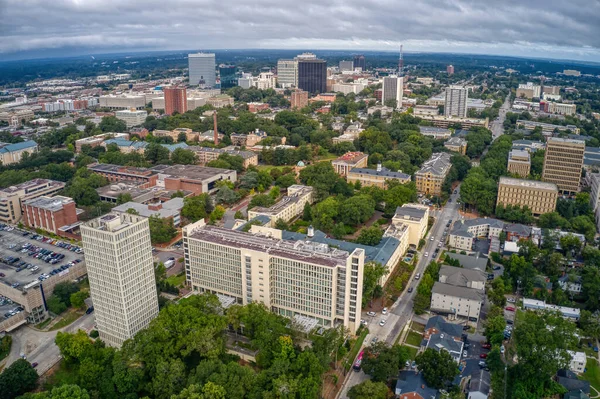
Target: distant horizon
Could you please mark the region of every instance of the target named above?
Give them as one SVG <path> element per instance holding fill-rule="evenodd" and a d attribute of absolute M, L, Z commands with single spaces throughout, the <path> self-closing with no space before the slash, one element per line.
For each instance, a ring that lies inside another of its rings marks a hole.
<path fill-rule="evenodd" d="M 399 54 L 399 51 L 384 49 L 369 49 L 317 48 L 313 49 L 307 48 L 218 48 L 210 49 L 175 49 L 171 50 L 151 49 L 100 49 L 96 51 L 89 49 L 75 50 L 75 54 L 50 54 L 39 57 L 40 53 L 47 52 L 41 50 L 16 52 L 8 54 L 0 54 L 0 64 L 22 61 L 51 61 L 65 59 L 79 59 L 87 57 L 108 57 L 113 56 L 117 57 L 136 56 L 149 56 L 161 54 L 189 54 L 197 52 L 213 52 L 217 54 L 225 52 L 261 52 L 312 52 L 316 53 L 325 52 L 338 52 L 342 54 L 378 54 Z M 418 54 L 446 55 L 490 57 L 505 59 L 536 60 L 577 65 L 600 66 L 600 60 L 593 60 L 569 58 L 561 58 L 492 53 L 447 51 L 405 51 L 404 55 Z"/>

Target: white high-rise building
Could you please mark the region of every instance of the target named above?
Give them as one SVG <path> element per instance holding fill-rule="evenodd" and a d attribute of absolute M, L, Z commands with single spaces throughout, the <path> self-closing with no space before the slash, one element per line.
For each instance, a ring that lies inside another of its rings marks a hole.
<path fill-rule="evenodd" d="M 401 108 L 403 99 L 403 77 L 399 77 L 394 75 L 383 77 L 382 90 L 382 104 L 385 105 L 388 100 L 396 100 L 396 108 Z"/>
<path fill-rule="evenodd" d="M 287 88 L 292 87 L 298 87 L 298 60 L 278 60 L 277 69 L 277 81 L 281 87 Z"/>
<path fill-rule="evenodd" d="M 188 55 L 189 73 L 189 82 L 193 87 L 198 85 L 205 88 L 214 88 L 216 85 L 216 70 L 215 53 L 197 53 Z"/>
<path fill-rule="evenodd" d="M 467 111 L 468 89 L 464 87 L 460 86 L 450 86 L 446 89 L 445 96 L 444 115 L 465 118 L 467 117 Z"/>
<path fill-rule="evenodd" d="M 111 213 L 81 225 L 81 231 L 91 295 L 95 310 L 95 316 L 100 338 L 109 345 L 119 347 L 138 332 L 148 326 L 150 322 L 158 313 L 158 303 L 148 218 L 126 213 L 115 214 Z"/>
<path fill-rule="evenodd" d="M 354 249 L 351 253 L 320 243 L 310 241 L 312 226 L 307 241 L 282 239 L 282 230 L 252 226 L 253 231 L 259 230 L 261 235 L 207 225 L 202 221 L 184 227 L 183 234 L 185 254 L 186 277 L 193 291 L 200 293 L 208 292 L 227 297 L 233 302 L 245 305 L 252 302 L 262 303 L 272 311 L 289 318 L 299 318 L 327 328 L 343 325 L 354 333 L 360 327 L 360 321 L 365 250 L 361 248 Z"/>

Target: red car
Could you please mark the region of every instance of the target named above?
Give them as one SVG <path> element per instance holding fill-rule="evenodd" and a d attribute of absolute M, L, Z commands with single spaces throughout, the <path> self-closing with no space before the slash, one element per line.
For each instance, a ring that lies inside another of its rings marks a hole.
<path fill-rule="evenodd" d="M 484 353 L 482 353 L 481 355 L 480 353 L 480 358 L 485 359 L 487 358 L 488 354 Z"/>
<path fill-rule="evenodd" d="M 485 343 L 486 344 L 481 344 L 481 347 L 485 349 L 491 349 L 491 344 Z"/>
<path fill-rule="evenodd" d="M 505 310 L 514 312 L 515 310 L 515 308 L 510 306 L 508 307 L 506 307 Z"/>

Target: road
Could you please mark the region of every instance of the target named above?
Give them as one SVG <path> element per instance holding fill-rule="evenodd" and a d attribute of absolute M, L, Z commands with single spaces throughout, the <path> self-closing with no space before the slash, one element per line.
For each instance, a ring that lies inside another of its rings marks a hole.
<path fill-rule="evenodd" d="M 12 339 L 12 347 L 5 367 L 7 367 L 19 358 L 22 352 L 30 363 L 39 363 L 36 369 L 39 375 L 43 375 L 48 370 L 60 359 L 60 353 L 59 349 L 54 342 L 58 331 L 71 332 L 75 332 L 80 329 L 88 333 L 93 329 L 95 322 L 94 313 L 84 315 L 68 326 L 60 330 L 54 331 L 44 332 L 36 330 L 28 326 L 24 326 L 11 333 Z"/>
<path fill-rule="evenodd" d="M 504 132 L 503 125 L 506 117 L 506 113 L 510 110 L 510 95 L 508 95 L 505 100 L 505 101 L 499 110 L 499 116 L 495 120 L 490 123 L 490 129 L 493 135 L 493 140 L 494 140 L 501 136 Z"/>
<path fill-rule="evenodd" d="M 380 314 L 373 317 L 368 316 L 363 311 L 363 319 L 368 322 L 369 333 L 365 339 L 364 344 L 366 346 L 370 345 L 374 337 L 379 341 L 383 340 L 392 346 L 404 327 L 413 318 L 413 300 L 416 293 L 416 287 L 419 281 L 414 281 L 414 277 L 418 272 L 422 275 L 428 263 L 432 261 L 432 256 L 439 243 L 443 238 L 443 234 L 449 221 L 457 219 L 459 207 L 457 203 L 459 196 L 459 189 L 457 189 L 457 193 L 450 196 L 451 202 L 448 202 L 439 214 L 427 237 L 427 241 L 420 252 L 418 263 L 413 273 L 413 279 L 409 285 L 413 287 L 413 292 L 409 294 L 406 290 L 390 308 L 388 315 L 384 316 Z M 342 399 L 347 399 L 348 390 L 353 386 L 361 383 L 369 378 L 363 371 L 356 372 L 350 371 L 351 373 L 345 381 L 338 397 Z M 387 320 L 385 324 L 382 328 L 378 323 L 383 319 Z M 428 252 L 427 258 L 423 255 Z"/>

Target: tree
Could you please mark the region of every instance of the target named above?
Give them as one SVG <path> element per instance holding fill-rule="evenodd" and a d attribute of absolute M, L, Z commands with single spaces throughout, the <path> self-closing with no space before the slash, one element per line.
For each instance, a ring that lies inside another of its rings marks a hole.
<path fill-rule="evenodd" d="M 282 230 L 288 230 L 290 229 L 288 224 L 283 219 L 279 218 L 276 222 L 274 227 L 277 229 Z"/>
<path fill-rule="evenodd" d="M 312 208 L 310 203 L 306 202 L 304 205 L 303 214 L 302 218 L 304 221 L 308 221 L 312 220 Z M 600 260 L 600 255 L 599 258 Z"/>
<path fill-rule="evenodd" d="M 197 158 L 196 154 L 192 151 L 187 149 L 181 148 L 176 148 L 171 155 L 171 162 L 174 164 L 188 165 L 192 165 L 197 163 Z"/>
<path fill-rule="evenodd" d="M 447 387 L 451 383 L 455 376 L 459 374 L 459 371 L 456 363 L 450 354 L 445 351 L 439 351 L 429 348 L 417 355 L 415 359 L 418 369 L 422 371 L 424 379 L 428 386 L 439 389 Z"/>
<path fill-rule="evenodd" d="M 168 149 L 162 145 L 157 143 L 151 143 L 144 149 L 144 156 L 147 161 L 155 165 L 164 164 L 170 164 L 170 153 Z"/>
<path fill-rule="evenodd" d="M 127 131 L 127 127 L 125 122 L 113 116 L 104 116 L 98 126 L 103 133 L 108 133 L 115 132 L 119 133 Z"/>
<path fill-rule="evenodd" d="M 383 236 L 383 231 L 379 227 L 375 226 L 370 227 L 362 229 L 356 241 L 358 243 L 366 245 L 375 246 L 379 244 Z"/>
<path fill-rule="evenodd" d="M 186 142 L 187 140 L 187 136 L 186 132 L 183 131 L 178 134 L 177 142 Z"/>
<path fill-rule="evenodd" d="M 127 193 L 120 193 L 117 197 L 117 205 L 120 205 L 125 203 L 130 202 L 133 200 L 131 194 Z"/>
<path fill-rule="evenodd" d="M 85 305 L 85 301 L 89 296 L 89 292 L 87 291 L 78 291 L 78 292 L 71 294 L 70 299 L 71 305 L 77 308 L 83 308 Z"/>
<path fill-rule="evenodd" d="M 222 203 L 229 204 L 235 203 L 239 198 L 235 191 L 230 188 L 227 186 L 220 186 L 215 196 L 215 201 L 220 204 Z"/>
<path fill-rule="evenodd" d="M 377 262 L 370 261 L 364 265 L 363 280 L 363 308 L 369 300 L 373 298 L 376 288 L 378 285 L 380 280 L 388 271 L 386 267 Z"/>
<path fill-rule="evenodd" d="M 38 377 L 38 374 L 28 361 L 22 359 L 18 359 L 0 374 L 0 390 L 3 398 L 11 399 L 23 394 L 28 391 L 32 390 L 36 385 Z"/>
<path fill-rule="evenodd" d="M 347 199 L 340 205 L 339 212 L 339 220 L 347 225 L 356 226 L 367 221 L 373 214 L 375 210 L 375 201 L 370 196 L 364 195 L 358 195 Z"/>
<path fill-rule="evenodd" d="M 385 383 L 381 382 L 372 382 L 371 380 L 367 380 L 350 388 L 348 392 L 348 397 L 351 399 L 387 399 L 389 393 L 389 389 Z"/>
<path fill-rule="evenodd" d="M 177 234 L 177 229 L 174 227 L 172 218 L 162 218 L 156 215 L 153 215 L 148 218 L 150 231 L 150 235 L 152 243 L 166 243 L 172 240 Z"/>
<path fill-rule="evenodd" d="M 61 314 L 63 312 L 67 309 L 67 305 L 65 303 L 61 302 L 60 298 L 55 295 L 51 295 L 47 300 L 47 304 L 49 311 L 57 315 Z"/>
<path fill-rule="evenodd" d="M 296 180 L 295 176 L 292 174 L 287 174 L 281 176 L 277 178 L 275 184 L 280 187 L 285 188 L 287 188 L 297 183 Z"/>
<path fill-rule="evenodd" d="M 225 208 L 219 205 L 218 204 L 210 215 L 210 219 L 213 223 L 217 220 L 221 220 L 224 216 L 226 211 Z"/>
<path fill-rule="evenodd" d="M 64 303 L 67 307 L 71 305 L 70 298 L 73 293 L 79 292 L 79 288 L 76 283 L 68 282 L 63 282 L 57 284 L 54 288 L 53 295 L 59 298 L 60 301 Z"/>
<path fill-rule="evenodd" d="M 566 256 L 571 257 L 575 252 L 579 252 L 582 244 L 580 240 L 575 236 L 571 234 L 566 234 L 568 235 L 561 236 L 559 240 L 560 245 L 564 252 L 565 252 Z"/>
<path fill-rule="evenodd" d="M 181 211 L 181 215 L 192 222 L 195 222 L 199 220 L 207 217 L 213 210 L 213 206 L 212 201 L 209 195 L 205 193 L 196 196 L 184 198 L 184 205 Z M 223 189 L 229 189 L 224 186 L 219 189 L 220 192 Z"/>
<path fill-rule="evenodd" d="M 27 394 L 22 398 L 31 399 L 90 399 L 90 396 L 87 390 L 82 388 L 77 385 L 71 384 L 66 384 L 54 388 L 49 392 L 44 392 L 32 394 Z"/>
<path fill-rule="evenodd" d="M 273 205 L 275 203 L 272 197 L 266 194 L 258 194 L 253 197 L 248 205 L 248 210 L 258 206 L 259 207 L 269 207 Z"/>
<path fill-rule="evenodd" d="M 243 213 L 239 210 L 235 212 L 234 218 L 237 219 L 244 219 L 244 217 Z"/>
<path fill-rule="evenodd" d="M 374 382 L 386 382 L 397 376 L 398 371 L 408 358 L 408 354 L 405 348 L 398 345 L 391 347 L 384 342 L 378 342 L 365 349 L 362 364 L 362 368 L 365 373 L 371 376 Z"/>
<path fill-rule="evenodd" d="M 504 338 L 504 330 L 506 326 L 506 322 L 503 316 L 499 315 L 492 318 L 488 318 L 486 322 L 485 335 L 490 343 L 493 345 L 500 345 Z"/>

